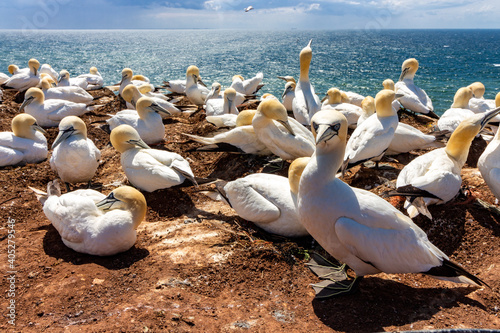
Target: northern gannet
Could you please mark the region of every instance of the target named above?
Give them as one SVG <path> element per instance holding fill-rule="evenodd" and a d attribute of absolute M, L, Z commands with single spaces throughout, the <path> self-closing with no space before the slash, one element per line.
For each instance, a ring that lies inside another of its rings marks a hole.
<path fill-rule="evenodd" d="M 87 90 L 94 90 L 99 89 L 103 87 L 104 81 L 102 77 L 97 68 L 93 66 L 93 67 L 90 68 L 89 73 L 78 75 L 77 78 L 84 78 L 87 82 Z"/>
<path fill-rule="evenodd" d="M 233 114 L 237 115 L 239 112 L 234 101 L 236 96 L 236 91 L 232 88 L 227 88 L 224 92 L 224 96 L 222 100 L 220 99 L 211 99 L 207 100 L 205 110 L 207 116 L 217 116 L 227 114 Z"/>
<path fill-rule="evenodd" d="M 40 64 L 37 60 L 32 58 L 28 63 L 29 67 L 29 71 L 24 71 L 20 70 L 15 74 L 11 76 L 8 80 L 0 86 L 4 89 L 12 89 L 20 91 L 24 91 L 30 88 L 38 85 L 40 80 L 40 75 L 38 71 Z"/>
<path fill-rule="evenodd" d="M 37 163 L 46 159 L 48 154 L 46 137 L 43 135 L 47 133 L 42 128 L 37 125 L 35 117 L 22 113 L 15 116 L 12 120 L 12 132 L 0 132 L 0 167 L 11 165 L 16 165 L 26 163 Z"/>
<path fill-rule="evenodd" d="M 272 153 L 263 142 L 261 142 L 255 132 L 252 122 L 256 112 L 255 110 L 246 110 L 238 114 L 236 121 L 236 127 L 226 132 L 219 133 L 212 137 L 204 137 L 188 134 L 184 134 L 195 141 L 209 146 L 198 148 L 197 151 L 227 151 L 259 155 L 271 155 Z"/>
<path fill-rule="evenodd" d="M 94 175 L 97 169 L 101 155 L 99 150 L 92 141 L 87 136 L 87 129 L 85 124 L 79 117 L 73 116 L 68 116 L 61 120 L 59 124 L 59 133 L 52 145 L 53 152 L 50 161 L 51 168 L 56 171 L 59 177 L 66 185 L 69 190 L 68 183 L 73 184 L 73 183 L 90 182 Z"/>
<path fill-rule="evenodd" d="M 119 93 L 121 97 L 122 93 L 122 92 L 124 88 L 130 84 L 132 84 L 136 86 L 149 85 L 151 84 L 147 82 L 140 80 L 133 80 L 133 71 L 129 68 L 124 68 L 122 71 L 122 78 L 119 84 Z M 154 87 L 152 87 L 152 90 L 154 90 Z"/>
<path fill-rule="evenodd" d="M 205 87 L 198 84 L 199 79 L 200 75 L 198 67 L 192 65 L 187 68 L 186 74 L 186 95 L 191 102 L 196 105 L 201 106 L 205 104 L 206 97 L 207 97 L 210 91 L 209 89 Z"/>
<path fill-rule="evenodd" d="M 321 103 L 319 98 L 315 93 L 314 89 L 309 80 L 309 69 L 312 58 L 311 40 L 306 47 L 302 49 L 299 56 L 300 62 L 300 76 L 295 88 L 295 97 L 293 100 L 293 113 L 296 120 L 303 125 L 310 125 L 310 119 L 321 107 Z"/>
<path fill-rule="evenodd" d="M 475 113 L 469 109 L 469 101 L 473 95 L 471 88 L 467 87 L 463 87 L 458 89 L 454 97 L 454 101 L 450 108 L 451 109 L 446 110 L 438 121 L 437 126 L 441 131 L 445 130 L 452 133 L 463 120 L 473 115 Z"/>
<path fill-rule="evenodd" d="M 1 85 L 7 81 L 10 77 L 7 74 L 3 73 L 0 72 L 0 85 Z"/>
<path fill-rule="evenodd" d="M 234 89 L 238 92 L 244 95 L 252 95 L 256 94 L 259 89 L 264 85 L 261 83 L 263 79 L 263 73 L 259 72 L 254 77 L 245 80 L 241 75 L 234 75 L 232 79 L 232 83 L 230 87 Z"/>
<path fill-rule="evenodd" d="M 336 88 L 332 88 L 327 91 L 327 97 L 322 104 L 321 109 L 335 110 L 341 112 L 345 116 L 348 121 L 349 128 L 355 128 L 359 118 L 363 111 L 361 107 L 350 103 L 343 103 L 342 98 L 341 91 Z"/>
<path fill-rule="evenodd" d="M 356 273 L 357 277 L 352 284 L 339 283 L 332 289 L 323 289 L 317 297 L 331 296 L 351 291 L 356 282 L 364 276 L 381 272 L 390 273 L 424 273 L 440 279 L 483 286 L 485 283 L 448 259 L 446 255 L 429 241 L 425 232 L 389 203 L 372 192 L 349 186 L 335 176 L 342 163 L 347 139 L 347 121 L 343 115 L 334 111 L 320 111 L 312 117 L 311 127 L 315 136 L 316 150 L 304 170 L 300 180 L 297 202 L 297 208 L 301 222 L 314 239 L 333 257 L 349 266 Z"/>
<path fill-rule="evenodd" d="M 87 112 L 92 111 L 101 106 L 99 105 L 88 106 L 83 103 L 75 103 L 67 100 L 53 99 L 45 100 L 43 91 L 38 88 L 31 88 L 26 92 L 24 101 L 20 107 L 20 112 L 24 111 L 36 118 L 38 124 L 43 127 L 53 127 L 58 126 L 59 123 L 64 117 L 72 115 L 79 116 L 84 114 Z"/>
<path fill-rule="evenodd" d="M 221 99 L 223 98 L 220 94 L 222 86 L 221 85 L 219 82 L 213 82 L 211 88 L 211 89 L 207 96 L 205 100 L 205 105 L 207 101 L 211 99 Z"/>
<path fill-rule="evenodd" d="M 88 104 L 93 101 L 93 96 L 89 94 L 86 90 L 78 86 L 52 87 L 50 82 L 47 77 L 41 80 L 41 88 L 44 94 L 45 100 L 56 99 L 67 100 L 76 103 L 81 103 Z"/>
<path fill-rule="evenodd" d="M 491 111 L 479 114 L 474 114 L 470 117 L 463 120 L 453 133 L 449 139 L 446 147 L 433 150 L 413 160 L 401 170 L 396 182 L 397 190 L 389 193 L 389 195 L 399 195 L 406 196 L 405 208 L 406 208 L 410 217 L 416 217 L 420 212 L 432 219 L 431 215 L 426 207 L 431 204 L 443 204 L 453 199 L 458 193 L 462 184 L 461 175 L 461 170 L 466 161 L 469 151 L 470 146 L 474 138 L 484 127 L 488 122 L 500 112 L 500 107 Z"/>
<path fill-rule="evenodd" d="M 439 140 L 444 133 L 440 132 L 430 134 L 426 134 L 414 127 L 405 123 L 399 122 L 394 134 L 394 137 L 384 155 L 394 155 L 408 152 L 413 150 L 430 148 L 435 147 L 444 147 L 445 143 Z M 375 101 L 371 96 L 367 96 L 363 101 L 362 106 L 363 112 L 358 121 L 358 125 L 375 113 Z"/>
<path fill-rule="evenodd" d="M 362 102 L 365 97 L 360 94 L 350 91 L 344 91 L 340 90 L 344 95 L 345 101 L 341 101 L 344 103 L 347 103 L 360 107 Z"/>
<path fill-rule="evenodd" d="M 182 111 L 173 104 L 161 98 L 157 97 L 146 96 L 140 92 L 140 87 L 130 84 L 124 88 L 121 94 L 122 98 L 126 101 L 127 108 L 134 110 L 138 102 L 141 97 L 147 97 L 151 99 L 155 103 L 164 109 L 168 111 L 168 113 L 163 112 L 161 115 L 163 118 L 169 115 L 179 115 Z"/>
<path fill-rule="evenodd" d="M 149 192 L 170 187 L 181 184 L 188 178 L 193 184 L 197 184 L 194 176 L 188 161 L 180 155 L 176 153 L 162 150 L 152 149 L 143 141 L 136 130 L 128 125 L 120 125 L 112 130 L 110 136 L 110 140 L 114 148 L 121 153 L 121 166 L 131 184 L 140 189 Z"/>
<path fill-rule="evenodd" d="M 417 113 L 421 113 L 437 119 L 440 118 L 432 111 L 434 110 L 431 99 L 428 96 L 425 91 L 414 84 L 414 77 L 419 65 L 418 60 L 411 58 L 404 61 L 402 65 L 402 70 L 398 81 L 395 85 L 395 89 L 396 93 L 404 95 L 399 100 L 400 104 L 405 108 Z"/>
<path fill-rule="evenodd" d="M 155 144 L 161 142 L 165 135 L 165 130 L 160 113 L 170 114 L 168 111 L 157 104 L 150 97 L 141 97 L 136 103 L 137 111 L 131 110 L 124 110 L 117 113 L 107 120 L 106 121 L 109 125 L 111 130 L 120 125 L 125 124 L 132 126 L 139 134 L 146 144 Z"/>
<path fill-rule="evenodd" d="M 495 100 L 489 99 L 484 99 L 485 87 L 481 82 L 474 82 L 468 86 L 473 91 L 473 97 L 469 101 L 468 108 L 475 113 L 485 112 L 495 108 Z"/>
<path fill-rule="evenodd" d="M 252 122 L 253 127 L 260 141 L 266 145 L 270 151 L 284 160 L 293 160 L 300 157 L 308 157 L 312 155 L 314 151 L 314 139 L 311 132 L 294 119 L 287 116 L 287 112 L 284 106 L 276 99 L 269 98 L 263 101 L 259 104 L 256 114 Z"/>
<path fill-rule="evenodd" d="M 40 67 L 38 72 L 41 74 L 46 74 L 50 76 L 55 82 L 57 82 L 59 78 L 59 74 L 48 64 L 42 64 Z"/>
<path fill-rule="evenodd" d="M 165 95 L 161 93 L 152 91 L 152 85 L 143 85 L 137 87 L 143 96 L 145 96 L 153 98 L 158 98 L 168 102 L 169 100 L 170 102 L 170 98 Z"/>
<path fill-rule="evenodd" d="M 288 112 L 293 112 L 293 101 L 295 97 L 295 93 L 296 83 L 290 81 L 285 84 L 285 88 L 281 97 L 282 99 L 282 103 L 285 107 Z"/>
<path fill-rule="evenodd" d="M 74 78 L 70 78 L 70 73 L 66 70 L 61 70 L 59 74 L 59 76 L 58 87 L 77 86 L 83 89 L 87 90 L 88 86 L 88 81 L 84 78 L 77 78 L 79 77 Z"/>
<path fill-rule="evenodd" d="M 479 158 L 477 164 L 477 166 L 483 178 L 490 189 L 497 199 L 500 200 L 500 131 L 497 131 L 494 137 L 485 149 Z"/>
<path fill-rule="evenodd" d="M 395 91 L 395 85 L 393 80 L 391 79 L 387 79 L 383 81 L 382 84 L 385 90 L 386 89 Z M 398 109 L 401 109 L 401 105 L 397 98 L 395 99 L 392 104 L 392 105 L 396 112 L 400 110 Z"/>
<path fill-rule="evenodd" d="M 137 190 L 129 186 L 122 186 L 114 190 L 107 196 L 94 190 L 79 190 L 67 193 L 61 195 L 59 184 L 55 182 L 50 182 L 47 189 L 47 193 L 31 188 L 43 205 L 43 210 L 46 216 L 59 233 L 64 244 L 77 252 L 100 256 L 108 256 L 127 251 L 135 244 L 137 236 L 136 229 L 146 216 L 147 206 L 144 195 Z"/>
<path fill-rule="evenodd" d="M 301 223 L 295 206 L 296 194 L 292 191 L 298 189 L 298 182 L 303 169 L 307 165 L 308 157 L 296 159 L 290 166 L 289 170 L 290 180 L 285 177 L 277 175 L 262 173 L 251 174 L 245 177 L 228 182 L 222 181 L 217 181 L 217 192 L 202 192 L 212 199 L 222 201 L 231 206 L 241 218 L 252 222 L 267 232 L 287 237 L 297 237 L 309 235 L 307 231 Z"/>
<path fill-rule="evenodd" d="M 372 160 L 378 163 L 394 138 L 394 134 L 399 123 L 397 114 L 392 107 L 392 103 L 395 97 L 394 91 L 385 89 L 376 94 L 375 101 L 376 112 L 375 116 L 371 116 L 358 125 L 350 137 L 345 150 L 344 162 L 342 164 L 341 172 L 365 161 Z"/>

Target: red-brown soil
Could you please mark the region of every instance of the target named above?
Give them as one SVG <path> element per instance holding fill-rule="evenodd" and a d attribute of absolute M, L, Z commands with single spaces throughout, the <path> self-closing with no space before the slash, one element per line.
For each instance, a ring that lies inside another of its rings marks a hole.
<path fill-rule="evenodd" d="M 477 199 L 461 196 L 446 205 L 429 207 L 434 220 L 419 216 L 414 221 L 427 232 L 431 241 L 457 262 L 489 284 L 491 288 L 477 289 L 416 274 L 380 274 L 364 278 L 357 294 L 324 300 L 315 300 L 310 284 L 319 281 L 304 264 L 308 251 L 321 250 L 311 237 L 291 239 L 271 235 L 239 217 L 227 205 L 212 201 L 199 192 L 213 185 L 167 189 L 145 194 L 148 204 L 147 218 L 138 229 L 138 239 L 134 247 L 124 253 L 109 257 L 96 257 L 75 252 L 64 245 L 59 235 L 44 215 L 41 206 L 28 186 L 44 190 L 48 182 L 56 178 L 47 161 L 37 164 L 0 168 L 0 246 L 1 288 L 5 293 L 0 304 L 1 330 L 23 332 L 55 331 L 130 332 L 223 332 L 238 331 L 261 332 L 367 332 L 454 328 L 499 328 L 500 216 L 497 211 L 484 208 Z M 189 159 L 197 177 L 215 177 L 231 180 L 262 169 L 265 159 L 235 154 L 188 152 L 199 144 L 187 141 L 181 133 L 208 134 L 216 129 L 206 122 L 201 111 L 190 117 L 181 117 L 165 120 L 166 142 L 154 148 L 174 151 Z M 124 180 L 117 152 L 110 146 L 108 134 L 100 127 L 109 114 L 124 108 L 124 104 L 108 89 L 92 92 L 101 97 L 95 104 L 106 104 L 94 112 L 82 117 L 88 126 L 89 136 L 102 151 L 102 162 L 93 181 L 100 191 L 107 193 Z M 413 153 L 398 156 L 390 164 L 394 169 L 377 171 L 358 167 L 345 180 L 352 185 L 368 189 L 378 194 L 390 188 L 402 166 L 417 155 Z M 492 205 L 496 202 L 474 165 L 486 143 L 476 139 L 467 165 L 463 169 L 464 187 L 477 198 Z M 8 323 L 9 264 L 8 255 L 8 219 L 15 220 L 15 326 Z M 0 131 L 10 130 L 11 119 L 18 113 L 19 104 L 14 102 L 12 93 L 6 92 L 0 111 Z M 405 117 L 404 121 L 429 129 L 424 120 Z M 56 127 L 48 130 L 49 146 L 57 134 Z M 390 201 L 402 210 L 402 203 L 393 197 Z"/>

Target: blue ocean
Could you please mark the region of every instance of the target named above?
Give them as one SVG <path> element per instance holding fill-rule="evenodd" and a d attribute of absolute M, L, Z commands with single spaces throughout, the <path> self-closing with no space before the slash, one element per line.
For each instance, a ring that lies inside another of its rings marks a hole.
<path fill-rule="evenodd" d="M 263 71 L 265 85 L 261 91 L 280 96 L 285 83 L 276 76 L 291 75 L 298 79 L 299 71 L 298 53 L 312 39 L 313 57 L 310 72 L 310 79 L 318 95 L 323 96 L 329 88 L 334 87 L 374 96 L 382 87 L 382 81 L 387 78 L 398 80 L 402 63 L 406 58 L 414 57 L 419 61 L 420 67 L 415 77 L 415 83 L 427 91 L 433 102 L 436 113 L 441 114 L 450 106 L 457 89 L 476 81 L 482 81 L 486 88 L 485 98 L 493 98 L 500 89 L 500 30 L 392 30 L 370 31 L 298 31 L 174 30 L 46 30 L 26 32 L 3 29 L 0 33 L 0 71 L 7 72 L 7 66 L 12 63 L 25 68 L 30 57 L 36 58 L 42 63 L 47 63 L 57 70 L 66 69 L 73 75 L 87 73 L 91 66 L 96 66 L 104 77 L 106 85 L 120 82 L 122 68 L 129 67 L 136 73 L 148 76 L 154 84 L 160 84 L 164 80 L 185 78 L 185 69 L 190 65 L 197 65 L 204 81 L 209 86 L 214 80 L 227 87 L 235 73 L 247 78 Z"/>

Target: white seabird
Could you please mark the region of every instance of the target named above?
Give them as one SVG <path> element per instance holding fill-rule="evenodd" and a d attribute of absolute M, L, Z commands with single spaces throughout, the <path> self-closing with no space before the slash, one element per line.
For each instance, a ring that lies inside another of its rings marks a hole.
<path fill-rule="evenodd" d="M 469 101 L 473 95 L 471 88 L 467 87 L 463 87 L 458 89 L 454 97 L 454 101 L 450 108 L 451 109 L 446 110 L 437 122 L 437 126 L 441 131 L 446 130 L 451 134 L 463 120 L 475 114 L 469 108 Z"/>
<path fill-rule="evenodd" d="M 186 74 L 186 95 L 191 102 L 192 103 L 198 106 L 201 106 L 205 104 L 206 97 L 207 97 L 210 91 L 209 89 L 205 87 L 198 84 L 199 79 L 200 75 L 198 67 L 192 65 L 187 68 Z"/>
<path fill-rule="evenodd" d="M 376 114 L 367 118 L 365 121 L 358 125 L 350 137 L 345 150 L 344 162 L 342 164 L 342 174 L 345 170 L 365 161 L 372 160 L 378 163 L 394 138 L 394 134 L 399 123 L 397 114 L 392 107 L 392 103 L 395 97 L 394 91 L 385 89 L 376 94 L 375 100 Z"/>
<path fill-rule="evenodd" d="M 341 91 L 336 88 L 330 88 L 327 92 L 327 99 L 322 103 L 321 110 L 335 110 L 341 112 L 345 116 L 348 121 L 349 128 L 355 128 L 359 118 L 363 111 L 361 107 L 350 103 L 343 103 L 342 98 Z"/>
<path fill-rule="evenodd" d="M 253 127 L 260 141 L 266 145 L 271 152 L 284 160 L 293 160 L 300 157 L 308 157 L 312 155 L 314 151 L 314 139 L 311 132 L 294 119 L 287 116 L 287 112 L 284 106 L 276 99 L 268 98 L 261 102 L 258 107 L 256 114 L 252 122 Z"/>
<path fill-rule="evenodd" d="M 124 110 L 117 113 L 107 120 L 106 121 L 109 125 L 111 130 L 120 125 L 125 124 L 132 126 L 139 134 L 146 144 L 156 144 L 162 141 L 165 135 L 165 130 L 160 113 L 170 114 L 168 111 L 157 104 L 150 97 L 141 97 L 136 103 L 137 110 Z"/>
<path fill-rule="evenodd" d="M 24 101 L 20 107 L 20 112 L 24 111 L 36 118 L 38 124 L 43 127 L 53 127 L 58 126 L 59 122 L 65 117 L 70 115 L 79 116 L 96 109 L 102 105 L 98 105 L 88 106 L 83 103 L 75 103 L 67 100 L 53 99 L 45 100 L 43 91 L 38 88 L 31 88 L 26 92 Z"/>
<path fill-rule="evenodd" d="M 433 111 L 434 109 L 431 100 L 423 89 L 415 85 L 414 81 L 414 77 L 419 65 L 417 60 L 413 58 L 403 61 L 401 74 L 398 81 L 395 85 L 395 89 L 396 93 L 404 95 L 399 100 L 400 104 L 405 108 L 417 113 L 421 113 L 437 119 L 439 118 Z"/>
<path fill-rule="evenodd" d="M 84 78 L 87 82 L 87 90 L 94 90 L 102 88 L 104 84 L 104 81 L 102 77 L 97 68 L 93 66 L 93 67 L 90 68 L 89 73 L 79 75 L 75 78 Z"/>
<path fill-rule="evenodd" d="M 152 149 L 143 141 L 136 130 L 128 125 L 120 125 L 112 130 L 110 140 L 114 148 L 121 153 L 121 166 L 131 184 L 140 189 L 149 192 L 170 187 L 181 184 L 188 178 L 193 184 L 197 184 L 194 176 L 188 161 L 180 155 L 176 153 L 162 150 Z"/>
<path fill-rule="evenodd" d="M 47 78 L 41 80 L 41 88 L 44 94 L 45 100 L 56 99 L 71 101 L 71 102 L 88 104 L 92 102 L 94 98 L 87 91 L 82 88 L 78 86 L 51 87 L 51 84 Z"/>
<path fill-rule="evenodd" d="M 121 94 L 122 98 L 126 101 L 127 108 L 134 110 L 138 102 L 141 97 L 147 97 L 151 99 L 155 103 L 164 109 L 168 111 L 168 113 L 161 113 L 162 117 L 165 117 L 169 115 L 178 115 L 183 112 L 173 104 L 165 100 L 165 99 L 153 96 L 146 96 L 140 92 L 141 87 L 136 86 L 132 84 L 130 84 L 124 88 Z"/>
<path fill-rule="evenodd" d="M 31 188 L 43 205 L 43 210 L 46 216 L 59 233 L 64 244 L 77 252 L 100 256 L 108 256 L 127 251 L 135 244 L 137 236 L 136 229 L 146 216 L 147 206 L 144 195 L 134 188 L 127 186 L 122 186 L 114 190 L 107 196 L 93 190 L 79 190 L 62 194 L 58 183 L 50 182 L 47 189 L 47 193 Z"/>
<path fill-rule="evenodd" d="M 84 78 L 77 78 L 79 77 L 74 78 L 70 78 L 70 73 L 66 70 L 61 70 L 59 74 L 59 76 L 58 87 L 77 86 L 85 90 L 89 89 L 88 88 L 88 83 L 86 79 Z"/>
<path fill-rule="evenodd" d="M 12 89 L 20 91 L 24 91 L 30 88 L 38 85 L 40 80 L 40 75 L 38 71 L 40 64 L 37 60 L 32 58 L 28 63 L 29 67 L 29 71 L 20 70 L 13 75 L 6 81 L 0 86 L 4 89 Z"/>
<path fill-rule="evenodd" d="M 293 100 L 293 113 L 296 120 L 300 123 L 308 126 L 310 123 L 310 119 L 315 113 L 321 109 L 321 103 L 319 98 L 315 93 L 314 89 L 309 80 L 309 69 L 312 58 L 311 40 L 306 47 L 302 49 L 299 56 L 300 62 L 300 76 L 295 88 L 295 97 Z"/>
<path fill-rule="evenodd" d="M 383 272 L 392 274 L 397 273 L 424 273 L 440 279 L 475 285 L 484 285 L 485 283 L 456 264 L 450 261 L 448 257 L 428 240 L 426 233 L 389 203 L 375 194 L 362 189 L 351 187 L 336 177 L 336 172 L 342 164 L 347 136 L 347 122 L 344 116 L 334 111 L 320 111 L 313 116 L 311 126 L 315 135 L 316 151 L 305 168 L 300 180 L 297 202 L 297 208 L 301 222 L 314 239 L 333 257 L 349 266 L 356 273 L 357 277 L 352 284 L 338 283 L 331 289 L 323 288 L 318 297 L 330 290 L 330 296 L 337 294 L 350 292 L 363 276 Z"/>
<path fill-rule="evenodd" d="M 48 154 L 46 137 L 43 135 L 47 133 L 42 128 L 38 126 L 34 117 L 24 113 L 22 113 L 15 116 L 12 120 L 12 132 L 0 132 L 0 167 L 10 165 L 14 165 L 26 163 L 38 163 L 46 159 Z"/>
<path fill-rule="evenodd" d="M 60 179 L 67 184 L 86 182 L 90 182 L 94 175 L 99 165 L 101 154 L 99 150 L 92 141 L 87 136 L 87 129 L 85 124 L 79 117 L 73 116 L 69 116 L 62 119 L 59 125 L 59 133 L 52 145 L 53 152 L 50 161 L 51 168 L 56 171 Z"/>
<path fill-rule="evenodd" d="M 461 175 L 461 170 L 467 159 L 470 146 L 474 138 L 484 127 L 488 122 L 500 112 L 500 107 L 491 111 L 479 114 L 474 114 L 470 117 L 463 120 L 453 133 L 449 139 L 446 147 L 433 150 L 416 158 L 403 168 L 398 176 L 396 185 L 397 189 L 389 195 L 399 195 L 406 196 L 405 208 L 406 208 L 410 217 L 414 217 L 421 213 L 432 219 L 431 215 L 426 207 L 431 204 L 443 204 L 453 199 L 458 193 L 462 184 Z"/>
<path fill-rule="evenodd" d="M 237 115 L 239 112 L 234 101 L 236 97 L 236 91 L 232 88 L 227 88 L 224 92 L 224 96 L 222 100 L 220 99 L 207 99 L 206 104 L 205 111 L 207 116 L 218 116 L 226 114 L 233 114 Z"/>

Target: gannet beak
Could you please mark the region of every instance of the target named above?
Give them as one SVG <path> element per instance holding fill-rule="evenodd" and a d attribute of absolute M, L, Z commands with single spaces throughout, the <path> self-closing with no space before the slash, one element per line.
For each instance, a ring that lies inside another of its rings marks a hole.
<path fill-rule="evenodd" d="M 22 112 L 26 106 L 27 106 L 31 103 L 33 102 L 34 98 L 33 96 L 32 96 L 27 99 L 25 99 L 23 103 L 22 103 L 20 107 L 19 112 Z"/>
<path fill-rule="evenodd" d="M 326 94 L 321 100 L 322 103 L 328 99 L 328 94 Z"/>
<path fill-rule="evenodd" d="M 131 139 L 133 140 L 129 140 L 126 142 L 137 147 L 145 149 L 150 149 L 150 147 L 141 139 L 137 140 Z"/>
<path fill-rule="evenodd" d="M 136 107 L 136 102 L 134 98 L 132 98 L 131 103 L 134 107 L 135 109 Z"/>
<path fill-rule="evenodd" d="M 307 47 L 311 48 L 309 47 L 311 47 L 312 39 L 311 39 L 308 44 Z"/>
<path fill-rule="evenodd" d="M 45 135 L 47 135 L 47 132 L 41 127 L 36 123 L 31 126 L 35 129 L 35 130 L 40 132 Z"/>
<path fill-rule="evenodd" d="M 284 91 L 281 97 L 283 99 L 287 93 L 291 91 L 292 90 L 292 86 L 288 86 Z"/>
<path fill-rule="evenodd" d="M 492 110 L 484 113 L 484 117 L 482 121 L 481 122 L 481 131 L 486 125 L 486 124 L 498 114 L 500 113 L 500 107 L 497 108 Z"/>
<path fill-rule="evenodd" d="M 276 120 L 280 123 L 286 128 L 291 135 L 295 136 L 295 134 L 288 121 Z"/>
<path fill-rule="evenodd" d="M 73 126 L 70 127 L 61 131 L 59 131 L 58 135 L 52 145 L 51 149 L 53 149 L 56 147 L 63 141 L 69 137 L 73 134 L 75 130 L 74 130 Z"/>
<path fill-rule="evenodd" d="M 227 102 L 228 100 L 228 105 L 229 113 L 232 107 L 233 101 L 228 99 Z"/>
<path fill-rule="evenodd" d="M 37 76 L 38 71 L 35 67 L 34 72 L 35 76 Z"/>
<path fill-rule="evenodd" d="M 198 83 L 205 87 L 207 87 L 205 83 L 202 81 L 201 77 L 198 77 L 197 80 Z"/>
<path fill-rule="evenodd" d="M 319 124 L 317 129 L 316 132 L 316 145 L 329 140 L 333 137 L 337 135 L 340 128 L 340 123 L 335 123 L 337 124 L 329 125 L 323 124 Z"/>
<path fill-rule="evenodd" d="M 398 93 L 396 93 L 395 96 L 395 100 L 396 100 L 400 98 L 404 97 L 404 94 Z"/>
<path fill-rule="evenodd" d="M 101 210 L 105 211 L 111 209 L 112 205 L 121 200 L 116 199 L 114 196 L 113 192 L 111 192 L 107 197 L 97 203 L 96 202 L 96 207 Z"/>
<path fill-rule="evenodd" d="M 172 115 L 171 114 L 170 112 L 159 105 L 155 103 L 153 103 L 148 107 L 155 112 L 159 113 L 163 113 L 168 115 Z"/>
<path fill-rule="evenodd" d="M 276 77 L 285 81 L 286 81 L 288 80 L 284 77 L 282 76 L 278 76 Z"/>
<path fill-rule="evenodd" d="M 405 78 L 404 77 L 408 71 L 409 69 L 409 67 L 407 67 L 403 69 L 399 78 L 399 81 L 401 81 Z"/>

